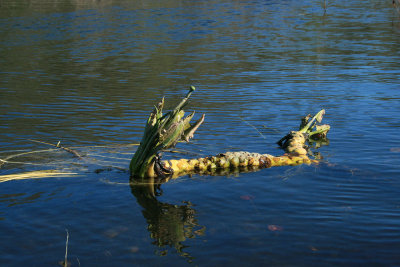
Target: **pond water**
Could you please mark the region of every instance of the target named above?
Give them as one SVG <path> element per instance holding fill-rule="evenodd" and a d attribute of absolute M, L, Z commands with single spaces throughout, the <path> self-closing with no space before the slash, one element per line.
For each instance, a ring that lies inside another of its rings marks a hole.
<path fill-rule="evenodd" d="M 66 246 L 71 266 L 261 266 L 400 265 L 400 15 L 389 0 L 345 1 L 328 1 L 325 13 L 323 1 L 175 1 L 47 1 L 2 1 L 0 11 L 0 142 L 1 176 L 43 170 L 56 170 L 67 174 L 49 178 L 3 181 L 0 185 L 0 266 L 56 266 L 65 259 Z M 187 91 L 191 84 L 197 87 L 186 110 L 196 110 L 196 118 L 205 112 L 206 120 L 189 144 L 178 143 L 177 152 L 165 157 L 196 157 L 240 150 L 278 155 L 283 154 L 275 143 L 289 131 L 298 127 L 301 117 L 326 108 L 325 123 L 330 123 L 329 144 L 316 149 L 323 157 L 320 164 L 270 168 L 256 172 L 217 176 L 185 176 L 161 185 L 156 198 L 149 197 L 146 187 L 130 185 L 127 168 L 142 134 L 146 119 L 156 103 L 165 95 L 167 108 L 173 107 Z M 63 145 L 74 149 L 84 156 L 81 161 L 65 151 L 37 141 Z"/>

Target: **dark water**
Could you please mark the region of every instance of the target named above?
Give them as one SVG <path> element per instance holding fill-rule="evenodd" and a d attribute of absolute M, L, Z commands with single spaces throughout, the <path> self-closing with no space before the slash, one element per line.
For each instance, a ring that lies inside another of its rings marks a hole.
<path fill-rule="evenodd" d="M 7 160 L 0 170 L 0 175 L 42 170 L 74 172 L 77 176 L 7 181 L 0 184 L 0 266 L 56 266 L 65 257 L 66 235 L 68 230 L 68 259 L 73 266 L 215 266 L 222 265 L 245 266 L 363 266 L 367 265 L 400 266 L 400 15 L 389 1 L 341 1 L 329 1 L 325 15 L 322 1 L 107 1 L 0 1 L 0 159 Z M 281 154 L 275 143 L 290 130 L 297 127 L 302 116 L 326 108 L 325 122 L 330 124 L 329 144 L 318 149 L 324 160 L 319 165 L 271 168 L 257 172 L 226 176 L 186 176 L 163 184 L 156 199 L 149 198 L 145 187 L 129 186 L 129 175 L 125 170 L 142 134 L 145 120 L 155 103 L 165 95 L 168 107 L 172 107 L 193 83 L 197 88 L 188 108 L 207 115 L 192 144 L 179 144 L 177 157 L 193 157 L 238 150 L 275 154 Z M 85 156 L 81 161 L 68 153 L 31 139 L 72 147 Z"/>

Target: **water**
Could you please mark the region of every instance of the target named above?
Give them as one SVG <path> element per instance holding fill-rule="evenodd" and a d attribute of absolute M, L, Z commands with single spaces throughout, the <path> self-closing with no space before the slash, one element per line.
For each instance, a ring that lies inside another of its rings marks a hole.
<path fill-rule="evenodd" d="M 0 184 L 0 265 L 5 266 L 55 266 L 64 259 L 68 229 L 68 259 L 73 266 L 187 266 L 212 266 L 225 265 L 242 266 L 379 265 L 394 266 L 400 264 L 400 140 L 399 136 L 400 16 L 389 1 L 329 1 L 325 15 L 322 1 L 165 1 L 161 2 L 143 1 L 59 1 L 43 4 L 32 1 L 2 3 L 0 11 L 0 158 L 9 160 L 0 168 L 0 175 L 52 169 L 76 173 L 75 176 L 7 181 Z M 330 124 L 329 144 L 318 149 L 324 160 L 318 165 L 273 168 L 251 173 L 225 176 L 185 176 L 162 185 L 157 199 L 149 198 L 146 188 L 129 185 L 128 163 L 142 134 L 144 123 L 154 104 L 165 95 L 168 109 L 173 107 L 193 83 L 197 88 L 187 109 L 207 116 L 191 144 L 178 144 L 180 152 L 172 157 L 195 157 L 239 150 L 281 155 L 275 143 L 290 130 L 297 127 L 302 116 L 326 108 L 325 122 Z M 69 153 L 29 139 L 72 147 L 85 156 L 83 160 L 76 159 Z"/>

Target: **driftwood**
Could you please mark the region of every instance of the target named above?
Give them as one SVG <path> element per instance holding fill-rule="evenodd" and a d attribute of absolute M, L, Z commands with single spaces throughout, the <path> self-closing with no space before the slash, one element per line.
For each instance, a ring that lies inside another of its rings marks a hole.
<path fill-rule="evenodd" d="M 183 109 L 188 99 L 194 90 L 194 87 L 191 87 L 188 94 L 178 105 L 175 109 L 164 115 L 162 113 L 162 109 L 164 105 L 164 99 L 157 105 L 151 114 L 147 122 L 142 140 L 138 149 L 131 160 L 130 169 L 132 179 L 141 180 L 153 181 L 155 177 L 163 179 L 167 179 L 193 173 L 208 174 L 218 173 L 223 175 L 233 171 L 249 171 L 276 166 L 307 164 L 314 163 L 318 161 L 309 158 L 309 153 L 307 143 L 309 139 L 318 140 L 325 140 L 327 134 L 330 129 L 330 125 L 320 125 L 326 110 L 321 110 L 314 116 L 308 115 L 302 119 L 299 130 L 292 131 L 277 142 L 286 153 L 280 156 L 273 156 L 268 154 L 264 154 L 244 152 L 228 152 L 208 157 L 195 159 L 161 160 L 160 151 L 173 147 L 181 140 L 189 141 L 193 134 L 204 121 L 204 115 L 193 125 L 188 124 L 195 113 L 193 112 L 185 118 Z"/>

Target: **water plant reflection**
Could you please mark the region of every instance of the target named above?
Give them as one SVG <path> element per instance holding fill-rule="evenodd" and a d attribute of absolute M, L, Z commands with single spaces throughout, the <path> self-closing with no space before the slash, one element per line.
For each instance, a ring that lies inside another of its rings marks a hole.
<path fill-rule="evenodd" d="M 191 202 L 183 200 L 182 205 L 178 205 L 160 202 L 157 197 L 162 195 L 161 184 L 153 180 L 145 184 L 132 181 L 130 184 L 132 193 L 135 197 L 139 205 L 143 208 L 142 213 L 148 224 L 147 228 L 153 241 L 152 244 L 156 245 L 159 249 L 157 253 L 162 256 L 167 254 L 170 248 L 177 251 L 176 252 L 190 262 L 194 259 L 188 252 L 183 251 L 184 248 L 189 247 L 184 245 L 184 242 L 189 238 L 194 238 L 205 234 L 206 227 L 199 224 L 195 216 L 196 212 Z"/>

